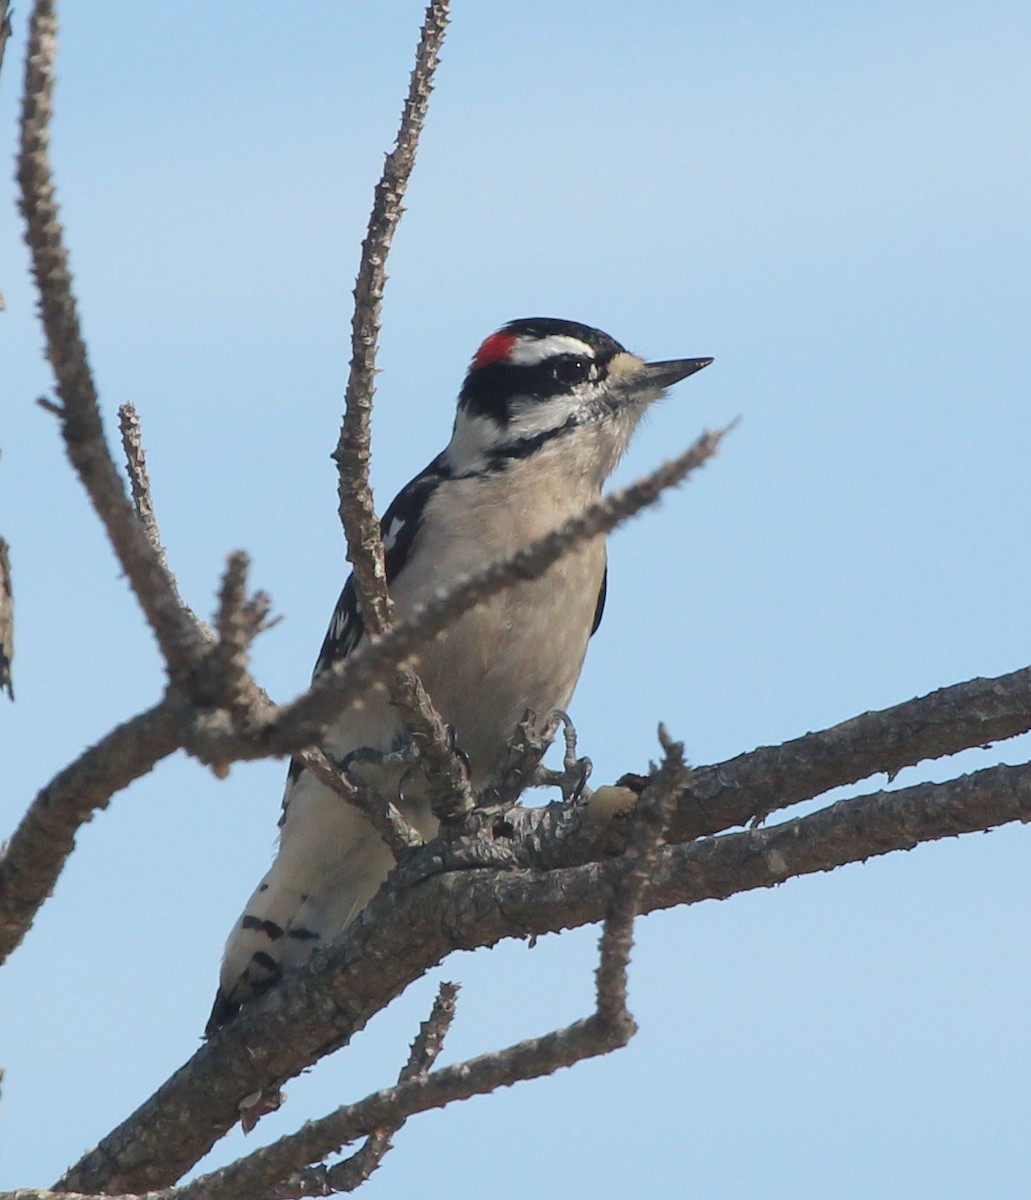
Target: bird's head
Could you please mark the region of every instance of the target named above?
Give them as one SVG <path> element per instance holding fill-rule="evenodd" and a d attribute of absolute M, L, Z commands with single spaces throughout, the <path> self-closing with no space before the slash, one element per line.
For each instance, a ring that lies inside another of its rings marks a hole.
<path fill-rule="evenodd" d="M 602 478 L 615 467 L 645 409 L 670 386 L 711 363 L 712 358 L 693 358 L 649 363 L 630 352 L 606 333 L 580 323 L 552 318 L 524 318 L 509 322 L 482 343 L 472 360 L 460 393 L 454 435 L 447 453 L 453 470 L 476 470 L 530 457 L 549 446 L 576 445 L 595 463 Z"/>

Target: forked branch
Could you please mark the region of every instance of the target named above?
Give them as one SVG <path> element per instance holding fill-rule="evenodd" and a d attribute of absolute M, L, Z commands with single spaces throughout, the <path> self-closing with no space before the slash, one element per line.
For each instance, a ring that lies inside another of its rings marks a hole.
<path fill-rule="evenodd" d="M 312 1193 L 282 1187 L 299 1165 L 316 1162 L 359 1137 L 384 1127 L 395 1130 L 410 1116 L 544 1075 L 624 1046 L 637 1028 L 626 1006 L 627 978 L 633 926 L 663 833 L 664 818 L 685 775 L 680 745 L 667 743 L 667 758 L 657 786 L 642 802 L 633 842 L 615 874 L 600 941 L 595 1013 L 564 1028 L 437 1071 L 400 1080 L 396 1087 L 379 1092 L 354 1105 L 346 1106 L 226 1168 L 169 1193 L 168 1200 L 232 1200 L 241 1195 L 293 1196 Z"/>
<path fill-rule="evenodd" d="M 432 877 L 401 892 L 386 886 L 317 971 L 284 978 L 273 996 L 247 1009 L 66 1175 L 59 1186 L 75 1191 L 141 1191 L 170 1184 L 208 1150 L 215 1139 L 237 1121 L 239 1096 L 280 1084 L 341 1044 L 410 984 L 454 950 L 488 946 L 503 938 L 540 935 L 603 920 L 623 868 L 619 858 L 548 870 L 468 869 Z M 921 843 L 1031 818 L 1031 766 L 993 768 L 954 781 L 856 797 L 780 825 L 660 847 L 642 888 L 641 913 L 781 884 L 790 877 L 832 869 Z M 398 1096 L 377 1093 L 335 1130 L 344 1141 L 397 1114 Z M 439 1072 L 430 1077 L 437 1093 L 420 1092 L 420 1102 L 432 1107 L 462 1095 L 461 1082 Z"/>

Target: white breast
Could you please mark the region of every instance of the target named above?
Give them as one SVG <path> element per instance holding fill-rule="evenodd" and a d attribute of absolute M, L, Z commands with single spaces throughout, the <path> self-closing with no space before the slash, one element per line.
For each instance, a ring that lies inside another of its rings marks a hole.
<path fill-rule="evenodd" d="M 567 706 L 582 668 L 605 566 L 604 540 L 597 537 L 558 561 L 541 578 L 516 585 L 463 615 L 448 631 L 423 650 L 416 669 L 445 722 L 455 727 L 459 746 L 470 759 L 474 789 L 488 783 L 525 709 L 533 709 L 543 721 L 554 708 Z M 409 563 L 390 587 L 400 618 L 463 575 L 482 569 L 487 563 L 555 529 L 598 496 L 594 481 L 557 478 L 544 453 L 519 463 L 517 470 L 446 482 L 430 502 Z M 334 732 L 334 751 L 344 753 L 364 743 L 382 748 L 384 726 L 399 734 L 400 725 L 381 699 L 347 715 Z"/>

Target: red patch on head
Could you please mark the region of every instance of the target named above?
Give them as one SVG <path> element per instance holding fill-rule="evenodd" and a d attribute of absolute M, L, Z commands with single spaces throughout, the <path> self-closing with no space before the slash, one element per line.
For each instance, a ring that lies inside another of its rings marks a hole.
<path fill-rule="evenodd" d="M 496 332 L 488 337 L 481 345 L 474 356 L 472 365 L 474 369 L 480 369 L 494 362 L 506 359 L 517 339 L 514 335 L 502 332 Z"/>

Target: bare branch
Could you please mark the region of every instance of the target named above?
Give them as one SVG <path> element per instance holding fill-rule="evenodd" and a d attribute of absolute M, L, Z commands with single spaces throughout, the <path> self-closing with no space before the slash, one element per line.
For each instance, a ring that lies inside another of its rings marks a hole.
<path fill-rule="evenodd" d="M 665 490 L 678 485 L 715 454 L 728 429 L 703 433 L 683 454 L 627 487 L 603 498 L 553 532 L 538 539 L 509 558 L 494 563 L 482 571 L 455 580 L 450 587 L 379 638 L 371 638 L 337 666 L 321 675 L 306 693 L 279 711 L 265 732 L 259 745 L 238 747 L 241 758 L 276 753 L 288 753 L 315 740 L 319 732 L 368 689 L 389 679 L 397 666 L 417 656 L 420 648 L 472 607 L 516 583 L 537 578 L 575 545 L 606 533 L 657 501 Z M 194 743 L 202 759 L 204 731 L 199 729 Z"/>
<path fill-rule="evenodd" d="M 156 706 L 117 727 L 58 774 L 34 799 L 8 842 L 0 850 L 0 964 L 16 948 L 30 928 L 38 910 L 50 894 L 74 846 L 75 833 L 97 811 L 105 808 L 114 794 L 144 774 L 182 745 L 182 736 L 189 724 L 186 715 L 197 712 L 177 690 L 171 690 Z M 266 625 L 268 601 L 260 592 L 250 601 L 242 593 L 247 557 L 240 554 L 231 558 L 222 592 L 219 631 L 223 638 L 203 662 L 192 682 L 191 694 L 194 698 L 208 686 L 216 702 L 226 705 L 244 729 L 255 713 L 270 711 L 271 703 L 246 672 L 246 651 L 251 639 Z M 202 623 L 196 623 L 206 645 L 214 644 L 214 634 Z M 0 666 L 4 645 L 0 642 Z"/>
<path fill-rule="evenodd" d="M 297 1200 L 309 1196 L 323 1196 L 354 1191 L 371 1176 L 391 1147 L 393 1137 L 403 1125 L 403 1121 L 397 1125 L 378 1129 L 370 1134 L 361 1148 L 345 1161 L 330 1166 L 322 1165 L 297 1172 L 282 1184 L 278 1184 L 263 1196 L 253 1200 Z M 407 1062 L 399 1074 L 398 1084 L 424 1077 L 442 1050 L 444 1040 L 454 1017 L 458 986 L 452 983 L 442 982 L 429 1017 L 420 1027 Z M 247 1187 L 247 1193 L 253 1197 L 251 1189 Z"/>
<path fill-rule="evenodd" d="M 56 403 L 45 396 L 38 396 L 35 401 L 36 405 L 44 411 L 48 412 L 60 418 L 64 416 L 64 409 L 60 404 Z"/>
<path fill-rule="evenodd" d="M 13 584 L 8 543 L 0 536 L 0 689 L 7 692 L 9 699 L 14 700 L 12 672 L 14 649 L 14 625 Z"/>
<path fill-rule="evenodd" d="M 448 730 L 415 672 L 404 670 L 399 673 L 391 690 L 392 702 L 401 710 L 412 742 L 419 750 L 421 770 L 428 784 L 426 794 L 432 812 L 440 820 L 458 819 L 470 812 L 476 801 L 470 785 L 466 763 L 455 750 Z"/>
<path fill-rule="evenodd" d="M 683 782 L 682 746 L 667 742 L 662 782 L 640 809 L 635 841 L 621 864 L 600 941 L 595 1014 L 541 1038 L 528 1039 L 496 1052 L 426 1075 L 424 1070 L 404 1070 L 397 1086 L 314 1122 L 220 1171 L 175 1191 L 176 1200 L 225 1200 L 267 1189 L 270 1196 L 325 1195 L 326 1172 L 321 1168 L 301 1176 L 311 1187 L 281 1189 L 277 1182 L 298 1162 L 311 1162 L 333 1152 L 363 1132 L 373 1131 L 365 1147 L 344 1165 L 349 1167 L 367 1150 L 369 1160 L 354 1177 L 353 1187 L 365 1179 L 389 1147 L 389 1131 L 397 1130 L 410 1115 L 546 1074 L 624 1046 L 637 1029 L 626 1005 L 627 974 L 634 922 L 663 831 L 663 817 L 672 805 L 675 786 Z"/>
<path fill-rule="evenodd" d="M 628 1031 L 612 1029 L 597 1013 L 562 1029 L 434 1072 L 424 1080 L 413 1080 L 384 1090 L 320 1120 L 307 1123 L 302 1130 L 226 1168 L 216 1190 L 206 1176 L 177 1191 L 175 1200 L 232 1200 L 240 1195 L 238 1180 L 246 1180 L 248 1187 L 266 1178 L 270 1183 L 282 1175 L 284 1163 L 307 1155 L 310 1162 L 379 1126 L 399 1123 L 413 1115 L 546 1075 L 589 1058 L 607 1053 L 627 1043 Z"/>
<path fill-rule="evenodd" d="M 73 1193 L 51 1189 L 32 1187 L 0 1192 L 0 1200 L 170 1200 L 174 1189 L 167 1189 L 143 1194 L 137 1193 L 114 1195 L 109 1193 L 97 1194 Z"/>
<path fill-rule="evenodd" d="M 443 1048 L 443 1044 L 454 1018 L 459 985 L 442 981 L 428 1019 L 420 1025 L 419 1031 L 411 1047 L 409 1058 L 399 1074 L 398 1083 L 425 1075 L 436 1060 Z"/>
<path fill-rule="evenodd" d="M 821 732 L 808 734 L 775 747 L 762 747 L 715 766 L 695 769 L 670 824 L 669 840 L 683 841 L 728 829 L 765 816 L 774 811 L 816 797 L 835 787 L 855 783 L 881 772 L 892 778 L 903 768 L 1021 735 L 1031 730 L 1031 667 L 998 677 L 973 679 L 879 711 L 865 713 Z"/>
<path fill-rule="evenodd" d="M 664 740 L 665 758 L 653 786 L 637 807 L 633 839 L 620 864 L 620 870 L 606 917 L 600 944 L 600 960 L 596 975 L 597 1015 L 617 1036 L 622 1035 L 625 1043 L 637 1028 L 626 1006 L 629 964 L 634 922 L 641 909 L 641 901 L 652 873 L 669 814 L 673 811 L 676 793 L 690 773 L 683 760 L 683 744 Z"/>
<path fill-rule="evenodd" d="M 22 1189 L 14 1193 L 0 1193 L 0 1200 L 187 1200 L 211 1200 L 246 1195 L 252 1200 L 292 1200 L 310 1196 L 323 1196 L 356 1190 L 376 1169 L 392 1145 L 391 1139 L 405 1123 L 405 1116 L 392 1123 L 383 1123 L 371 1129 L 364 1145 L 352 1157 L 333 1165 L 307 1166 L 317 1157 L 291 1156 L 291 1146 L 285 1147 L 281 1155 L 288 1164 L 276 1180 L 269 1180 L 267 1171 L 252 1174 L 247 1165 L 267 1155 L 251 1156 L 181 1188 L 172 1187 L 145 1193 L 131 1193 L 118 1197 L 105 1192 L 100 1196 L 88 1196 L 84 1193 L 44 1189 Z M 440 1053 L 454 1017 L 458 985 L 442 981 L 429 1017 L 420 1026 L 406 1063 L 399 1073 L 398 1084 L 424 1079 Z M 330 1147 L 327 1154 L 338 1147 Z"/>
<path fill-rule="evenodd" d="M 352 356 L 345 398 L 345 413 L 334 458 L 338 462 L 340 513 L 366 631 L 372 637 L 386 632 L 394 622 L 394 609 L 387 587 L 384 551 L 369 480 L 370 427 L 386 260 L 403 209 L 402 201 L 414 163 L 448 19 L 449 0 L 431 0 L 425 15 L 410 84 L 394 148 L 386 157 L 383 173 L 377 185 L 354 292 L 355 303 L 352 324 Z M 403 715 L 413 741 L 420 750 L 429 787 L 431 805 L 439 817 L 456 816 L 468 811 L 474 802 L 464 765 L 453 749 L 445 726 L 414 672 L 403 669 L 392 686 L 392 699 Z"/>
<path fill-rule="evenodd" d="M 95 388 L 80 327 L 48 155 L 57 27 L 52 0 L 36 0 L 31 16 L 21 123 L 21 145 L 18 164 L 21 209 L 26 222 L 26 241 L 30 250 L 49 358 L 55 374 L 61 404 L 59 415 L 66 449 L 115 550 L 116 555 L 153 630 L 173 676 L 185 675 L 202 654 L 202 638 L 179 602 L 169 576 L 132 507 L 105 440 Z"/>
<path fill-rule="evenodd" d="M 959 834 L 979 832 L 1016 821 L 1031 822 L 1031 765 L 994 767 L 944 783 L 925 783 L 894 791 L 881 791 L 839 801 L 809 815 L 769 827 L 705 838 L 685 844 L 666 846 L 659 854 L 646 887 L 641 910 L 645 912 L 729 896 L 760 887 L 774 886 L 791 877 L 823 871 Z M 597 894 L 614 867 L 605 861 L 542 873 L 514 872 L 492 888 L 493 903 L 503 908 L 507 920 L 531 935 L 572 927 L 597 919 Z M 462 910 L 482 915 L 492 872 L 467 871 L 458 878 L 445 875 L 440 886 L 463 888 Z"/>
<path fill-rule="evenodd" d="M 341 1044 L 408 985 L 454 950 L 490 945 L 503 938 L 539 935 L 602 920 L 623 866 L 610 858 L 564 869 L 527 871 L 470 870 L 435 876 L 398 894 L 385 887 L 338 945 L 322 957 L 320 969 L 286 976 L 272 995 L 254 1005 L 204 1047 L 146 1103 L 65 1176 L 59 1187 L 88 1191 L 129 1191 L 167 1185 L 190 1167 L 237 1118 L 239 1097 L 286 1080 Z M 780 825 L 661 848 L 640 898 L 642 913 L 778 884 L 792 876 L 822 871 L 933 840 L 1031 818 L 1031 766 L 993 768 L 944 784 L 930 784 L 842 801 L 809 816 Z M 396 1117 L 412 1094 L 396 1089 L 357 1105 L 337 1145 Z M 429 1107 L 466 1095 L 465 1084 L 439 1072 L 419 1104 Z M 488 1064 L 481 1078 L 499 1079 Z M 547 1059 L 552 1051 L 541 1038 L 541 1054 Z"/>
<path fill-rule="evenodd" d="M 10 7 L 9 0 L 0 0 L 0 69 L 2 69 L 3 60 L 7 42 L 12 32 L 10 21 Z"/>
<path fill-rule="evenodd" d="M 353 564 L 356 587 L 367 631 L 378 635 L 391 625 L 392 608 L 387 591 L 383 550 L 369 482 L 370 425 L 386 260 L 395 231 L 403 211 L 402 201 L 412 170 L 448 19 L 448 0 L 431 0 L 424 18 L 415 63 L 394 149 L 386 158 L 382 177 L 377 185 L 354 292 L 355 302 L 352 324 L 352 357 L 345 397 L 345 412 L 338 445 L 333 455 L 339 466 L 340 516 L 347 539 L 349 560 Z"/>
<path fill-rule="evenodd" d="M 205 675 L 212 683 L 210 700 L 229 712 L 238 727 L 246 728 L 255 714 L 264 711 L 268 702 L 266 694 L 255 684 L 248 671 L 249 651 L 254 638 L 267 627 L 270 602 L 266 594 L 259 592 L 249 599 L 246 590 L 246 578 L 250 559 L 243 551 L 234 551 L 228 558 L 221 588 L 215 626 L 217 646 L 207 660 Z M 203 700 L 203 684 L 194 689 L 200 691 Z"/>
<path fill-rule="evenodd" d="M 117 727 L 57 775 L 34 799 L 8 843 L 0 851 L 0 962 L 4 961 L 30 928 L 37 911 L 50 894 L 73 847 L 76 831 L 96 812 L 106 807 L 111 797 L 179 747 L 178 732 L 182 716 L 181 705 L 167 697 L 154 707 Z"/>
<path fill-rule="evenodd" d="M 761 748 L 715 766 L 696 768 L 669 825 L 668 840 L 681 841 L 740 825 L 758 816 L 881 772 L 893 775 L 905 766 L 1031 732 L 1031 667 L 1002 676 L 968 681 L 878 712 L 868 713 L 821 732 L 809 734 L 778 747 Z M 271 709 L 261 734 L 244 740 L 222 726 L 203 724 L 194 728 L 191 748 L 205 762 L 214 756 L 250 758 L 295 751 L 307 739 L 316 740 L 321 721 L 329 721 L 350 700 L 390 675 L 392 670 L 472 604 L 519 579 L 545 569 L 558 554 L 555 535 L 551 535 L 511 561 L 495 564 L 482 573 L 462 580 L 383 638 L 361 648 L 337 673 L 325 677 L 293 704 L 281 710 Z M 706 435 L 685 456 L 627 490 L 606 499 L 559 532 L 558 539 L 588 536 L 600 524 L 604 528 L 628 511 L 629 500 L 651 502 L 653 488 L 687 457 L 696 458 L 695 466 L 715 450 L 719 435 Z"/>
<path fill-rule="evenodd" d="M 2 68 L 7 41 L 13 32 L 10 21 L 10 9 L 9 0 L 0 0 L 0 73 L 2 73 Z M 0 289 L 0 311 L 5 311 L 5 303 L 2 291 Z"/>
<path fill-rule="evenodd" d="M 364 786 L 360 780 L 345 777 L 332 763 L 325 751 L 313 749 L 301 752 L 296 756 L 315 776 L 318 780 L 347 802 L 360 808 L 397 860 L 401 860 L 410 852 L 423 844 L 423 839 L 397 808 L 374 789 Z"/>
<path fill-rule="evenodd" d="M 954 781 L 859 797 L 777 826 L 673 845 L 759 818 L 837 785 L 1024 731 L 1031 725 L 1031 671 L 992 681 L 975 681 L 687 776 L 679 748 L 666 739 L 666 758 L 640 802 L 631 847 L 618 859 L 571 860 L 568 844 L 550 846 L 552 870 L 464 870 L 460 877 L 443 874 L 468 847 L 439 850 L 438 872 L 404 891 L 388 886 L 314 974 L 290 980 L 204 1049 L 138 1113 L 67 1177 L 84 1186 L 153 1186 L 189 1165 L 238 1117 L 241 1086 L 273 1087 L 342 1042 L 409 982 L 454 949 L 606 919 L 600 945 L 596 1013 L 572 1027 L 427 1075 L 437 1051 L 425 1044 L 398 1083 L 227 1169 L 165 1196 L 212 1200 L 252 1189 L 315 1157 L 365 1134 L 370 1141 L 346 1163 L 301 1174 L 285 1186 L 339 1187 L 366 1179 L 389 1147 L 390 1132 L 413 1113 L 547 1072 L 624 1043 L 634 1030 L 626 1005 L 626 979 L 635 913 L 735 893 L 942 837 L 1031 817 L 1031 768 L 996 768 Z M 347 528 L 370 640 L 359 654 L 287 710 L 275 711 L 254 688 L 246 669 L 247 649 L 267 617 L 267 601 L 246 596 L 244 555 L 229 560 L 216 621 L 220 652 L 206 657 L 206 635 L 178 599 L 153 520 L 147 528 L 139 491 L 150 499 L 141 445 L 135 461 L 127 444 L 136 516 L 110 458 L 76 311 L 46 155 L 55 28 L 52 3 L 41 0 L 34 7 L 19 173 L 28 232 L 61 406 L 49 406 L 60 418 L 66 446 L 176 677 L 211 680 L 229 726 L 205 743 L 199 725 L 195 744 L 246 757 L 284 752 L 317 741 L 319 728 L 371 682 L 386 681 L 461 612 L 518 580 L 537 576 L 573 545 L 622 520 L 609 499 L 590 511 L 600 528 L 578 519 L 516 558 L 466 581 L 394 630 L 368 476 L 368 429 L 386 254 L 397 222 L 447 15 L 445 3 L 431 4 L 398 140 L 379 186 L 358 280 L 348 409 L 336 456 L 341 469 L 341 512 Z M 75 831 L 119 789 L 176 747 L 185 722 L 186 704 L 169 699 L 114 731 L 41 791 L 0 860 L 0 959 L 19 943 L 72 847 Z M 410 669 L 392 685 L 443 796 L 471 802 L 445 729 Z M 376 812 L 377 826 L 398 857 L 418 845 L 418 837 L 390 805 Z M 366 805 L 318 750 L 303 759 L 348 801 Z M 6 36 L 6 1 L 0 0 L 0 58 Z"/>
<path fill-rule="evenodd" d="M 132 498 L 136 513 L 143 526 L 148 538 L 156 551 L 160 562 L 167 569 L 167 555 L 161 539 L 155 516 L 139 417 L 134 405 L 128 402 L 119 406 L 119 425 L 123 449 L 126 457 L 126 467 L 131 489 Z"/>

